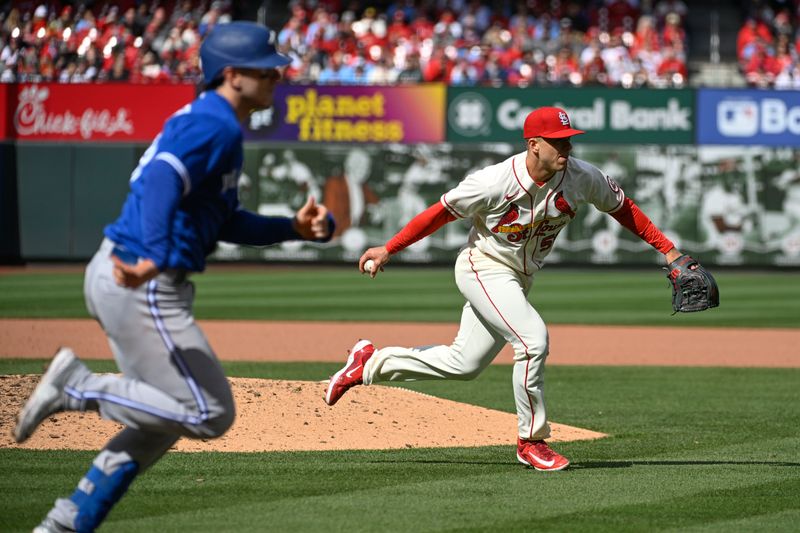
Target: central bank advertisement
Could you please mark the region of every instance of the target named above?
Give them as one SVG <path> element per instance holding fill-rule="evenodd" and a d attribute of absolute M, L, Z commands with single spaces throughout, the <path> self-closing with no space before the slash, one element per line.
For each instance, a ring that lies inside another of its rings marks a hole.
<path fill-rule="evenodd" d="M 250 141 L 267 140 L 271 141 L 359 143 L 438 143 L 444 140 L 445 85 L 433 84 L 421 86 L 397 87 L 371 86 L 278 86 L 272 108 L 252 114 L 246 128 L 245 139 Z"/>
<path fill-rule="evenodd" d="M 573 89 L 507 88 L 449 88 L 447 106 L 447 141 L 456 143 L 475 142 L 508 142 L 521 141 L 523 122 L 528 113 L 537 107 L 546 106 L 562 107 L 568 111 L 573 127 L 587 131 L 580 139 L 580 143 L 607 144 L 692 144 L 694 140 L 694 93 L 690 90 L 637 90 L 589 88 Z"/>

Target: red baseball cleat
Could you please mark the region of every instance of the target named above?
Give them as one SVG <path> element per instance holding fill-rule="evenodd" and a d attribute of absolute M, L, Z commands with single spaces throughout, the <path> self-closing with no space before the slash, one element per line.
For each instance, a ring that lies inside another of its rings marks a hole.
<path fill-rule="evenodd" d="M 558 471 L 567 468 L 569 464 L 569 460 L 551 449 L 547 443 L 543 440 L 529 441 L 518 439 L 517 458 L 520 463 L 540 471 Z"/>
<path fill-rule="evenodd" d="M 328 405 L 334 405 L 349 388 L 363 383 L 363 370 L 364 366 L 374 353 L 375 348 L 371 341 L 367 340 L 359 340 L 351 349 L 345 366 L 335 374 L 331 378 L 326 392 L 325 401 Z"/>

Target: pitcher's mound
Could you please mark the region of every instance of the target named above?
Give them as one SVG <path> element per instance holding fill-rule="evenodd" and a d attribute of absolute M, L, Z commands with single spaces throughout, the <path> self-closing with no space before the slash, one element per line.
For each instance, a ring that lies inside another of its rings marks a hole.
<path fill-rule="evenodd" d="M 351 390 L 332 408 L 323 402 L 326 384 L 321 382 L 268 380 L 248 378 L 230 378 L 237 406 L 237 416 L 234 425 L 221 439 L 207 440 L 180 439 L 173 449 L 186 452 L 207 451 L 245 452 L 307 450 L 380 449 L 439 447 L 467 447 L 515 444 L 517 431 L 516 415 L 452 401 L 393 387 L 380 386 L 358 387 Z M 17 412 L 38 381 L 39 375 L 25 376 L 0 376 L 0 423 L 3 429 L 0 439 L 0 448 L 61 449 L 99 450 L 122 426 L 99 418 L 97 413 L 60 413 L 48 418 L 23 445 L 17 445 L 10 434 Z M 602 438 L 604 434 L 551 422 L 552 432 L 551 442 Z"/>

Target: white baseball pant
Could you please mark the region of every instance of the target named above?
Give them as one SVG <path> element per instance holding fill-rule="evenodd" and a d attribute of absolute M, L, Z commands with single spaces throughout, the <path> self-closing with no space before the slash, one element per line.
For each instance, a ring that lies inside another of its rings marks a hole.
<path fill-rule="evenodd" d="M 518 421 L 519 438 L 531 440 L 545 439 L 550 436 L 550 428 L 546 418 L 543 388 L 544 363 L 548 352 L 548 332 L 542 318 L 526 299 L 534 277 L 522 274 L 473 248 L 466 248 L 459 255 L 455 265 L 455 275 L 457 286 L 466 299 L 457 336 L 452 344 L 411 348 L 399 347 L 387 347 L 377 350 L 365 366 L 363 374 L 364 385 L 382 381 L 411 381 L 441 379 L 471 380 L 478 376 L 494 359 L 508 341 L 514 349 L 513 385 Z"/>

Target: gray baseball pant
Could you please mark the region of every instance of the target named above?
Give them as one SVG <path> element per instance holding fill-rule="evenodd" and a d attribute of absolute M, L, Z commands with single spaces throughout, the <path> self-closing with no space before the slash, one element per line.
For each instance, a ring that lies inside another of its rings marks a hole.
<path fill-rule="evenodd" d="M 97 410 L 103 418 L 113 420 L 127 426 L 110 441 L 93 462 L 95 466 L 110 476 L 120 465 L 132 460 L 138 463 L 140 472 L 154 463 L 182 436 L 193 438 L 213 438 L 221 436 L 234 422 L 235 408 L 231 389 L 218 360 L 192 314 L 194 287 L 181 272 L 167 271 L 136 289 L 121 288 L 114 281 L 110 256 L 114 243 L 106 238 L 86 269 L 84 292 L 88 310 L 99 322 L 107 335 L 117 365 L 122 375 L 82 373 L 65 388 L 67 410 Z M 77 510 L 71 500 L 59 499 L 49 515 L 64 525 L 71 523 Z"/>

